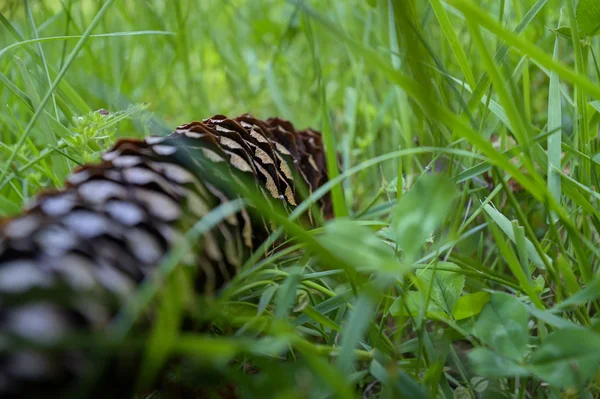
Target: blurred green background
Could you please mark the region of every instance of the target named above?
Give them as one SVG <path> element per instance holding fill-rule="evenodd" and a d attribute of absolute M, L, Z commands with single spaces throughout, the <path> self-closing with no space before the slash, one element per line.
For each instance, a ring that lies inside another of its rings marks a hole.
<path fill-rule="evenodd" d="M 231 116 L 246 112 L 262 118 L 277 116 L 291 120 L 299 127 L 323 128 L 324 113 L 329 117 L 345 168 L 388 151 L 420 145 L 444 146 L 452 142 L 450 131 L 425 116 L 410 98 L 381 71 L 376 62 L 383 61 L 391 67 L 422 80 L 431 99 L 456 112 L 464 106 L 468 93 L 455 79 L 463 79 L 461 69 L 428 1 L 414 1 L 417 28 L 410 28 L 409 13 L 400 2 L 395 13 L 386 1 L 285 2 L 281 1 L 182 1 L 171 2 L 159 1 L 117 1 L 103 13 L 91 36 L 87 38 L 45 109 L 68 129 L 73 125 L 72 117 L 84 117 L 90 110 L 104 109 L 115 112 L 146 103 L 145 112 L 135 112 L 132 123 L 121 123 L 117 135 L 135 136 L 167 132 L 180 124 L 219 113 Z M 7 146 L 16 141 L 33 112 L 25 96 L 41 99 L 88 26 L 92 23 L 104 2 L 87 0 L 37 1 L 28 3 L 24 1 L 6 1 L 2 7 L 4 22 L 0 37 L 2 78 L 0 120 L 0 137 Z M 549 77 L 537 68 L 527 71 L 528 62 L 511 51 L 503 67 L 521 77 L 527 72 L 528 95 L 515 95 L 519 101 L 528 101 L 526 114 L 540 130 L 545 124 L 547 90 L 535 90 L 546 85 Z M 555 35 L 548 28 L 558 26 L 560 1 L 549 1 L 528 25 L 523 37 L 543 48 L 552 48 Z M 397 167 L 387 162 L 381 171 L 373 170 L 356 184 L 347 185 L 348 197 L 358 201 L 367 193 L 374 193 L 382 181 L 395 179 Z M 485 71 L 462 17 L 452 10 L 446 13 L 468 57 L 471 78 Z M 512 30 L 534 1 L 501 1 L 485 4 L 486 10 Z M 41 118 L 28 136 L 36 147 L 69 134 Z M 495 115 L 474 112 L 471 122 L 489 137 L 497 126 Z M 34 192 L 42 185 L 57 184 L 65 176 L 42 169 L 42 182 L 30 182 Z M 2 212 L 15 211 L 21 199 L 3 189 L 10 202 L 0 206 Z M 496 37 L 486 36 L 486 43 L 492 51 L 503 43 Z M 42 59 L 38 43 L 15 43 L 44 36 Z M 567 61 L 574 57 L 567 51 L 560 59 Z M 89 159 L 85 148 L 78 158 Z M 418 167 L 407 161 L 407 168 Z"/>

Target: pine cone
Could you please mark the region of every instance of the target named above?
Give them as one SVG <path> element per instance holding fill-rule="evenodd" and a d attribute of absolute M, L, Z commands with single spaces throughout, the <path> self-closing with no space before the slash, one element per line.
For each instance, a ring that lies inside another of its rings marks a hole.
<path fill-rule="evenodd" d="M 86 351 L 70 349 L 48 352 L 32 349 L 31 344 L 51 345 L 75 332 L 101 333 L 114 314 L 142 281 L 150 276 L 183 232 L 217 206 L 238 197 L 240 184 L 254 184 L 270 204 L 281 203 L 290 210 L 302 200 L 302 187 L 308 194 L 327 180 L 322 141 L 319 133 L 312 130 L 296 131 L 291 123 L 276 118 L 262 121 L 245 114 L 231 120 L 220 114 L 203 121 L 183 125 L 167 137 L 149 137 L 144 140 L 121 140 L 103 156 L 103 163 L 81 167 L 71 175 L 64 190 L 41 193 L 23 214 L 0 223 L 0 397 L 55 396 L 63 391 L 68 383 L 81 377 L 90 366 Z M 223 221 L 202 237 L 182 263 L 197 271 L 196 289 L 208 295 L 216 291 L 236 273 L 247 258 L 270 233 L 272 223 L 260 217 L 252 217 L 247 208 Z M 326 196 L 319 203 L 321 211 L 327 216 L 331 211 L 330 199 Z M 320 216 L 312 215 L 309 224 Z"/>

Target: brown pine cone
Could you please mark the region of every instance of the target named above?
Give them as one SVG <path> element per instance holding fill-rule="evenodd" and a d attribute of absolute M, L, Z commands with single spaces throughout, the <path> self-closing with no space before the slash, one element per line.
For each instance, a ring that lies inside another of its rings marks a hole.
<path fill-rule="evenodd" d="M 312 130 L 296 131 L 291 123 L 275 118 L 262 121 L 245 114 L 233 119 L 217 115 L 203 121 L 183 125 L 167 137 L 150 137 L 144 140 L 121 140 L 103 156 L 103 163 L 81 167 L 71 175 L 64 190 L 40 193 L 31 206 L 20 215 L 0 222 L 0 397 L 22 397 L 53 396 L 63 392 L 68 383 L 81 377 L 91 365 L 85 351 L 71 349 L 48 352 L 32 349 L 32 344 L 49 345 L 77 332 L 101 333 L 118 309 L 142 281 L 150 276 L 184 232 L 218 205 L 238 198 L 240 185 L 254 184 L 270 204 L 283 203 L 289 210 L 301 202 L 303 189 L 306 194 L 323 184 L 327 179 L 322 141 L 319 133 Z M 245 209 L 227 218 L 202 237 L 182 263 L 196 272 L 196 289 L 209 295 L 217 290 L 235 274 L 249 255 L 270 233 L 272 223 L 260 217 L 251 217 L 249 210 Z M 329 197 L 323 197 L 319 205 L 325 216 L 332 212 Z M 312 215 L 310 223 L 319 216 Z"/>

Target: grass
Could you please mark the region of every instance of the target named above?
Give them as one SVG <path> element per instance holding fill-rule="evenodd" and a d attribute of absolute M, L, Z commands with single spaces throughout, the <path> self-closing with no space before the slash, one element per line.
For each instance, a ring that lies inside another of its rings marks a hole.
<path fill-rule="evenodd" d="M 0 11 L 0 215 L 14 215 L 41 188 L 60 186 L 72 167 L 95 160 L 118 137 L 164 133 L 181 123 L 219 113 L 230 115 L 248 112 L 263 118 L 276 115 L 323 131 L 332 180 L 311 196 L 311 201 L 331 190 L 336 218 L 317 229 L 305 232 L 292 221 L 310 206 L 305 201 L 291 217 L 263 208 L 281 226 L 271 239 L 284 232 L 292 239 L 291 246 L 268 257 L 252 256 L 239 276 L 216 298 L 194 298 L 203 305 L 194 317 L 213 323 L 223 334 L 202 334 L 179 330 L 188 294 L 178 283 L 177 261 L 187 248 L 176 249 L 158 272 L 166 278 L 145 284 L 109 327 L 113 346 L 127 343 L 138 318 L 152 305 L 157 311 L 155 327 L 143 334 L 144 361 L 137 375 L 138 388 L 147 387 L 171 357 L 182 354 L 200 364 L 205 380 L 230 380 L 249 397 L 514 398 L 595 397 L 600 394 L 600 351 L 599 202 L 600 42 L 595 36 L 599 11 L 593 1 L 558 0 L 475 2 L 469 0 L 351 1 L 136 1 L 4 1 Z M 243 205 L 237 202 L 216 209 L 187 233 L 191 240 Z M 180 384 L 190 383 L 185 366 L 169 374 Z M 107 117 L 91 111 L 101 108 L 111 111 Z M 343 167 L 338 176 L 335 166 L 338 154 Z M 243 371 L 260 370 L 254 377 Z"/>

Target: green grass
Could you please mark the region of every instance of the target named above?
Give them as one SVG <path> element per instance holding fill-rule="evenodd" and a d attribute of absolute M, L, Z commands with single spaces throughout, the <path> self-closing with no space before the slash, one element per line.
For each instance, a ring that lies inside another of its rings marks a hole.
<path fill-rule="evenodd" d="M 222 333 L 211 335 L 179 330 L 189 293 L 179 286 L 177 262 L 187 247 L 176 248 L 158 272 L 165 278 L 145 284 L 109 328 L 112 344 L 127 343 L 135 323 L 151 305 L 157 309 L 157 324 L 144 335 L 144 361 L 136 382 L 147 387 L 170 357 L 181 355 L 196 360 L 208 380 L 230 379 L 250 397 L 513 398 L 595 397 L 600 394 L 600 294 L 599 129 L 600 117 L 600 41 L 595 37 L 600 11 L 594 1 L 552 0 L 473 1 L 443 0 L 297 2 L 224 0 L 142 1 L 4 1 L 0 11 L 0 215 L 15 215 L 39 189 L 59 186 L 77 164 L 93 161 L 118 137 L 164 133 L 182 123 L 220 113 L 233 116 L 247 111 L 259 117 L 277 116 L 323 131 L 332 181 L 311 196 L 311 201 L 331 190 L 337 217 L 316 230 L 304 231 L 292 221 L 311 205 L 305 201 L 291 217 L 267 211 L 292 241 L 289 247 L 268 257 L 253 256 L 238 277 L 216 298 L 193 298 L 202 304 L 193 316 L 213 323 Z M 189 242 L 243 204 L 235 202 L 214 211 L 188 231 Z M 172 372 L 175 383 L 189 383 L 185 367 Z M 112 112 L 107 117 L 91 112 L 102 107 Z M 344 168 L 336 173 L 336 150 Z M 243 370 L 260 369 L 255 377 Z M 249 193 L 247 200 L 261 206 Z"/>

